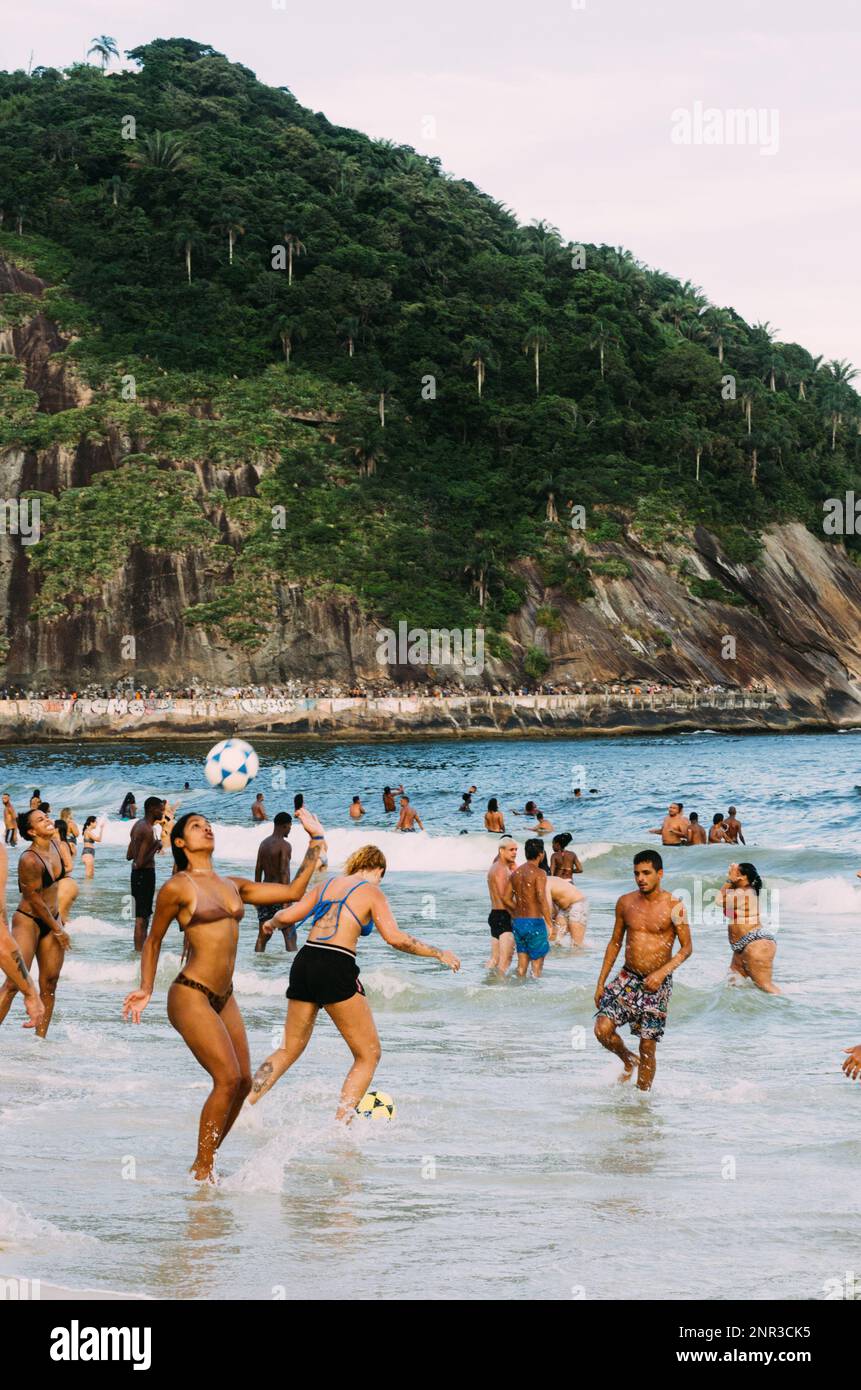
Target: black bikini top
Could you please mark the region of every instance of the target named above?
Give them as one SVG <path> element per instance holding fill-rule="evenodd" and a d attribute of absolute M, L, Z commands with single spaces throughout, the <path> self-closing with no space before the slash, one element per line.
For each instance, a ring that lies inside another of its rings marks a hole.
<path fill-rule="evenodd" d="M 43 867 L 43 873 L 42 890 L 46 889 L 58 882 L 66 876 L 66 870 L 62 858 L 60 854 L 61 866 L 61 870 L 57 878 L 54 878 L 49 867 L 45 862 L 41 855 L 34 849 L 30 850 L 39 860 Z"/>
<path fill-rule="evenodd" d="M 244 915 L 245 906 L 237 892 L 238 904 L 234 909 L 229 908 L 212 894 L 208 891 L 209 903 L 201 909 L 200 902 L 200 890 L 195 885 L 196 897 L 194 912 L 186 927 L 180 926 L 180 930 L 184 931 L 197 926 L 220 921 L 232 916 L 238 924 Z M 183 871 L 189 877 L 193 877 L 187 871 Z"/>

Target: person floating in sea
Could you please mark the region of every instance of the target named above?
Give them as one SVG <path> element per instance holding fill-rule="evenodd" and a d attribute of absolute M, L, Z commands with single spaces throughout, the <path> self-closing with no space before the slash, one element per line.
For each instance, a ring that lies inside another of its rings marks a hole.
<path fill-rule="evenodd" d="M 352 820 L 359 821 L 366 813 L 366 809 L 362 804 L 360 796 L 356 795 L 352 799 L 349 809 L 349 815 Z"/>
<path fill-rule="evenodd" d="M 616 902 L 614 927 L 605 953 L 594 997 L 597 1011 L 594 1033 L 601 1044 L 621 1059 L 623 1066 L 622 1081 L 630 1080 L 634 1067 L 638 1067 L 638 1089 L 649 1090 L 655 1075 L 657 1042 L 663 1037 L 675 970 L 692 954 L 691 934 L 683 903 L 662 888 L 663 862 L 657 851 L 638 852 L 633 862 L 637 890 L 623 895 Z M 616 1029 L 627 1023 L 639 1041 L 639 1058 L 625 1046 Z M 606 981 L 624 941 L 626 962 L 609 986 Z M 673 956 L 673 944 L 678 937 L 679 949 Z"/>
<path fill-rule="evenodd" d="M 707 844 L 707 839 L 705 829 L 700 825 L 699 820 L 698 813 L 692 811 L 689 816 L 689 832 L 688 843 L 692 845 Z"/>
<path fill-rule="evenodd" d="M 533 817 L 538 814 L 538 807 L 534 800 L 526 800 L 523 812 L 513 808 L 511 814 L 518 816 Z"/>
<path fill-rule="evenodd" d="M 16 820 L 16 813 L 8 793 L 2 795 L 5 836 L 5 844 L 10 844 L 14 847 L 17 843 L 18 835 Z"/>
<path fill-rule="evenodd" d="M 588 921 L 588 901 L 584 893 L 567 878 L 555 876 L 551 873 L 548 877 L 548 885 L 553 911 L 550 937 L 551 943 L 562 944 L 568 939 L 570 945 L 580 947 L 584 945 Z"/>
<path fill-rule="evenodd" d="M 491 935 L 490 957 L 486 963 L 488 969 L 493 969 L 505 976 L 511 964 L 514 952 L 514 939 L 510 911 L 505 907 L 511 875 L 516 866 L 517 844 L 513 837 L 505 835 L 498 842 L 497 854 L 488 870 L 487 881 L 491 909 L 487 920 Z"/>
<path fill-rule="evenodd" d="M 9 985 L 22 994 L 27 1016 L 22 1026 L 27 1029 L 39 1027 L 44 1017 L 45 1005 L 24 961 L 18 941 L 9 930 L 5 914 L 5 906 L 8 872 L 8 856 L 4 845 L 0 845 L 0 970 L 5 976 Z"/>
<path fill-rule="evenodd" d="M 689 841 L 690 822 L 683 814 L 683 802 L 674 802 L 669 805 L 667 814 L 662 823 L 661 827 L 650 829 L 647 833 L 661 835 L 662 844 L 666 846 L 686 845 Z"/>
<path fill-rule="evenodd" d="M 499 810 L 497 798 L 493 797 L 488 800 L 484 821 L 485 828 L 489 833 L 505 834 L 505 827 L 503 815 Z"/>
<path fill-rule="evenodd" d="M 45 1010 L 36 1028 L 37 1036 L 46 1037 L 54 1009 L 56 991 L 66 953 L 71 943 L 59 910 L 58 887 L 65 874 L 64 863 L 57 842 L 54 823 L 40 810 L 30 810 L 18 816 L 18 827 L 21 838 L 29 843 L 18 860 L 18 881 L 21 899 L 12 919 L 12 934 L 19 948 L 24 964 L 28 971 L 35 957 L 39 971 L 39 994 Z M 9 978 L 0 992 L 0 1024 L 5 1020 L 18 989 L 17 984 Z"/>
<path fill-rule="evenodd" d="M 420 830 L 425 829 L 418 813 L 412 806 L 407 795 L 401 795 L 400 815 L 396 830 L 403 832 L 415 832 L 417 825 Z"/>
<path fill-rule="evenodd" d="M 265 929 L 273 930 L 282 925 L 297 926 L 307 918 L 311 919 L 308 937 L 292 963 L 287 994 L 288 1004 L 282 1045 L 261 1064 L 253 1079 L 250 1104 L 255 1104 L 296 1061 L 309 1043 L 320 1008 L 324 1008 L 349 1047 L 354 1060 L 342 1086 L 336 1118 L 348 1123 L 370 1085 L 382 1052 L 377 1031 L 359 976 L 356 951 L 359 938 L 370 934 L 375 925 L 386 944 L 409 954 L 436 959 L 455 972 L 461 965 L 455 954 L 426 944 L 400 930 L 380 885 L 386 870 L 386 859 L 378 848 L 369 844 L 348 857 L 344 871 L 305 895 L 298 903 L 277 913 Z"/>
<path fill-rule="evenodd" d="M 468 814 L 472 814 L 472 795 L 469 791 L 462 794 L 462 802 L 458 809 L 459 812 Z"/>
<path fill-rule="evenodd" d="M 279 812 L 274 817 L 272 834 L 263 839 L 258 848 L 254 877 L 256 882 L 289 883 L 292 847 L 288 839 L 292 824 L 292 818 L 288 812 Z M 263 928 L 278 909 L 279 903 L 268 903 L 257 906 L 258 925 L 259 929 L 254 953 L 264 952 L 271 936 Z M 297 949 L 295 932 L 285 928 L 283 933 L 286 951 L 291 952 Z"/>
<path fill-rule="evenodd" d="M 403 783 L 397 787 L 393 788 L 389 786 L 385 786 L 382 792 L 384 809 L 385 813 L 391 813 L 396 810 L 395 797 L 404 793 Z"/>
<path fill-rule="evenodd" d="M 567 848 L 573 838 L 570 833 L 566 832 L 554 836 L 552 843 L 552 853 L 550 863 L 550 874 L 558 878 L 571 880 L 573 873 L 583 873 L 582 866 L 575 852 Z"/>
<path fill-rule="evenodd" d="M 131 861 L 130 888 L 135 908 L 134 949 L 141 952 L 146 937 L 155 894 L 155 856 L 164 849 L 155 833 L 155 823 L 160 822 L 164 812 L 164 803 L 160 797 L 151 796 L 144 801 L 144 816 L 135 822 L 131 829 L 126 858 Z"/>
<path fill-rule="evenodd" d="M 734 863 L 729 866 L 727 880 L 720 891 L 720 899 L 728 924 L 728 935 L 733 954 L 730 966 L 730 975 L 750 978 L 759 989 L 770 994 L 782 993 L 772 980 L 773 965 L 776 954 L 776 937 L 760 924 L 759 902 L 762 881 L 754 865 L 749 863 Z"/>
<path fill-rule="evenodd" d="M 94 875 L 96 844 L 101 842 L 103 833 L 103 826 L 94 815 L 89 815 L 85 820 L 82 832 L 82 861 L 84 868 L 85 879 L 92 879 Z"/>
<path fill-rule="evenodd" d="M 530 968 L 534 979 L 541 976 L 545 957 L 549 950 L 553 908 L 548 885 L 548 875 L 538 864 L 545 856 L 544 842 L 538 838 L 531 838 L 525 842 L 524 851 L 526 862 L 512 873 L 503 904 L 511 915 L 515 949 L 517 953 L 517 975 L 524 978 Z"/>
<path fill-rule="evenodd" d="M 729 806 L 728 814 L 724 822 L 724 829 L 726 830 L 728 843 L 745 845 L 746 843 L 742 831 L 741 823 L 737 819 L 735 806 Z"/>
<path fill-rule="evenodd" d="M 713 817 L 713 821 L 708 834 L 708 843 L 728 843 L 728 838 L 724 823 L 723 817 L 720 813 L 716 813 Z"/>
<path fill-rule="evenodd" d="M 214 836 L 208 818 L 190 811 L 177 820 L 170 840 L 176 870 L 159 891 L 153 923 L 142 952 L 140 988 L 131 992 L 123 1002 L 123 1017 L 138 1024 L 152 997 L 162 943 L 169 924 L 175 920 L 187 937 L 180 970 L 167 995 L 168 1019 L 212 1079 L 212 1089 L 201 1112 L 197 1151 L 191 1170 L 196 1180 L 213 1182 L 216 1151 L 232 1126 L 251 1087 L 250 1057 L 244 1025 L 233 991 L 233 975 L 241 921 L 247 902 L 256 905 L 291 903 L 302 896 L 316 861 L 323 827 L 305 810 L 298 817 L 309 835 L 309 847 L 293 883 L 258 883 L 234 876 L 220 877 L 213 867 Z"/>
<path fill-rule="evenodd" d="M 265 807 L 264 800 L 264 794 L 261 792 L 256 795 L 255 799 L 250 808 L 252 820 L 258 823 L 264 822 L 268 820 L 268 814 Z"/>

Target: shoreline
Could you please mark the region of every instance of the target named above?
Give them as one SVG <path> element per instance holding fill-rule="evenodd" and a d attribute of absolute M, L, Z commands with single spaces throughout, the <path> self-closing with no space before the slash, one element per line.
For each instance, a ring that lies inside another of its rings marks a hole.
<path fill-rule="evenodd" d="M 818 733 L 861 728 L 861 706 L 852 708 L 843 719 L 806 700 L 783 701 L 773 694 L 676 692 L 661 693 L 500 696 L 325 698 L 117 699 L 0 701 L 0 744 L 75 743 L 93 741 L 218 739 L 227 736 L 304 741 L 361 742 L 489 738 L 615 737 L 712 731 L 731 733 Z"/>

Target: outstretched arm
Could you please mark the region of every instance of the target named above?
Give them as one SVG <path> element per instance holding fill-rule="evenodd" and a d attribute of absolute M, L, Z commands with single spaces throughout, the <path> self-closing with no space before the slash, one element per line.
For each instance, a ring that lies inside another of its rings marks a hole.
<path fill-rule="evenodd" d="M 374 923 L 384 940 L 395 949 L 414 955 L 435 958 L 454 971 L 460 970 L 460 961 L 453 953 L 431 946 L 404 932 L 399 928 L 386 898 L 379 888 L 372 890 L 372 910 Z"/>
<path fill-rule="evenodd" d="M 291 884 L 257 883 L 236 877 L 232 878 L 243 901 L 263 905 L 298 902 L 303 896 L 319 858 L 324 839 L 323 827 L 315 816 L 302 807 L 296 812 L 296 817 L 309 834 L 309 844 L 302 862 Z"/>

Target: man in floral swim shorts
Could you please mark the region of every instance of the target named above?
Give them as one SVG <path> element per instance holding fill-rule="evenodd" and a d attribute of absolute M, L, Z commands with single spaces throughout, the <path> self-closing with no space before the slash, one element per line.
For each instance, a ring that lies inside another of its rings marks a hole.
<path fill-rule="evenodd" d="M 662 858 L 656 851 L 642 851 L 634 857 L 634 875 L 638 890 L 622 895 L 616 905 L 614 928 L 606 950 L 595 993 L 596 1013 L 595 1034 L 601 1044 L 620 1058 L 624 1069 L 621 1080 L 627 1081 L 638 1067 L 638 1089 L 649 1090 L 655 1075 L 657 1041 L 663 1036 L 672 984 L 672 974 L 692 953 L 690 930 L 682 902 L 662 888 L 663 868 Z M 626 1023 L 640 1040 L 639 1058 L 625 1046 L 616 1029 Z M 605 983 L 624 941 L 625 945 L 625 965 L 609 985 Z M 680 950 L 671 954 L 677 937 Z"/>

